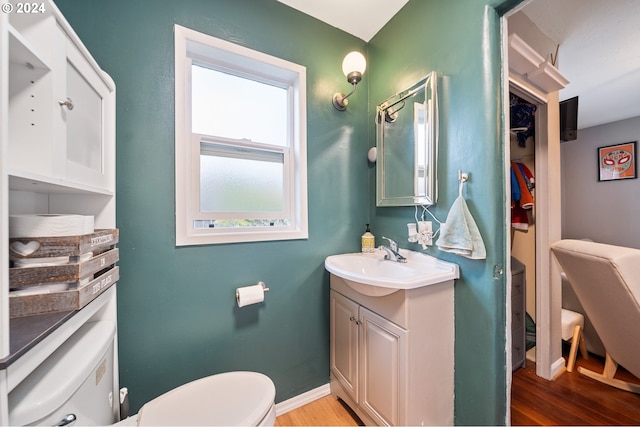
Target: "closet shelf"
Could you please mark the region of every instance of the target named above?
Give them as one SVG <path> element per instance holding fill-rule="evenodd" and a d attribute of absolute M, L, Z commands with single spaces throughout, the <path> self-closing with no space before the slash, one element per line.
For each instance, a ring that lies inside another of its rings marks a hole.
<path fill-rule="evenodd" d="M 544 91 L 546 93 L 555 92 L 565 87 L 570 82 L 556 67 L 538 53 L 515 33 L 514 33 L 509 36 L 509 69 L 513 72 Z"/>
<path fill-rule="evenodd" d="M 509 68 L 513 71 L 521 75 L 525 75 L 530 72 L 534 71 L 544 62 L 544 58 L 540 55 L 516 34 L 514 33 L 509 36 Z"/>
<path fill-rule="evenodd" d="M 547 92 L 552 92 L 557 91 L 565 87 L 570 82 L 567 78 L 559 72 L 559 70 L 546 60 L 538 69 L 527 74 L 527 78 L 536 85 Z"/>

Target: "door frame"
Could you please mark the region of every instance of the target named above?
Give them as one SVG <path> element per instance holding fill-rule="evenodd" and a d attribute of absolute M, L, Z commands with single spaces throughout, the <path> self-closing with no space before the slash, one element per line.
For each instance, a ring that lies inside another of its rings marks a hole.
<path fill-rule="evenodd" d="M 559 267 L 552 257 L 550 245 L 561 238 L 561 183 L 558 92 L 544 93 L 520 77 L 509 72 L 508 59 L 508 18 L 522 8 L 523 3 L 502 16 L 502 49 L 504 57 L 503 72 L 503 115 L 505 122 L 503 137 L 505 142 L 505 155 L 504 160 L 506 200 L 510 200 L 510 155 L 508 122 L 509 114 L 509 91 L 513 92 L 538 106 L 536 113 L 535 164 L 536 190 L 536 267 L 536 374 L 548 380 L 552 379 L 563 371 L 565 364 L 562 354 L 561 333 L 561 279 Z M 507 214 L 505 228 L 507 259 L 511 256 L 510 207 L 506 202 Z M 508 345 L 510 345 L 511 320 L 509 316 L 506 329 Z M 511 385 L 511 367 L 510 362 L 507 367 L 509 396 Z M 507 314 L 511 309 L 510 292 L 507 292 Z M 510 266 L 507 271 L 510 280 Z"/>

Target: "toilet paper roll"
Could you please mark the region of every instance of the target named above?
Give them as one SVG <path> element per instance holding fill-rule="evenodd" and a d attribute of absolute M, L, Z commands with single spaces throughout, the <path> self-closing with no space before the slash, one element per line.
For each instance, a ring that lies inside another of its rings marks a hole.
<path fill-rule="evenodd" d="M 21 215 L 9 215 L 9 237 L 27 237 L 31 238 L 36 237 L 49 237 L 72 236 L 90 234 L 94 232 L 94 216 L 77 215 L 37 214 L 32 215 L 25 214 Z"/>
<path fill-rule="evenodd" d="M 242 307 L 253 304 L 259 303 L 264 301 L 264 290 L 263 285 L 259 284 L 257 285 L 249 286 L 236 289 L 236 296 L 238 307 Z"/>

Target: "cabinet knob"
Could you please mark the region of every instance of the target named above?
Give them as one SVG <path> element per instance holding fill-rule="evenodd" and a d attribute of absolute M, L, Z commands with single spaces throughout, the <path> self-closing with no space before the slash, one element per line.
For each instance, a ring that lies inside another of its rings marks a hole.
<path fill-rule="evenodd" d="M 348 319 L 351 321 L 355 321 L 357 319 L 353 316 L 352 316 Z"/>
<path fill-rule="evenodd" d="M 68 97 L 64 100 L 59 100 L 58 102 L 60 106 L 66 106 L 68 110 L 73 110 L 74 106 L 73 101 L 69 98 Z"/>

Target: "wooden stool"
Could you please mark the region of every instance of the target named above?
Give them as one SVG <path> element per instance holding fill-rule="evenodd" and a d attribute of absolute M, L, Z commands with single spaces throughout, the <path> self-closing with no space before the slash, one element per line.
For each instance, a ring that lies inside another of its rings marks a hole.
<path fill-rule="evenodd" d="M 566 309 L 562 309 L 561 319 L 562 329 L 562 338 L 563 340 L 571 343 L 570 353 L 567 362 L 567 371 L 572 372 L 576 361 L 578 346 L 583 357 L 583 358 L 588 359 L 588 354 L 584 340 L 582 330 L 584 327 L 584 317 L 582 314 Z"/>

